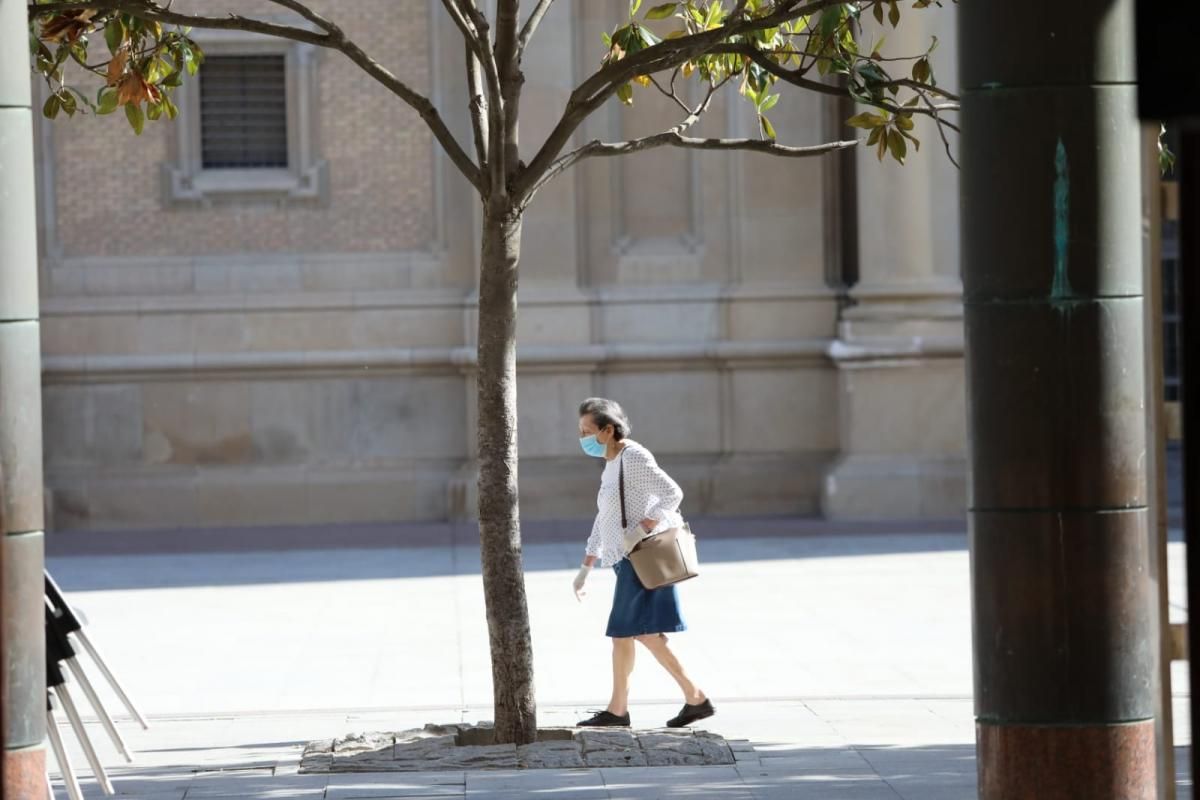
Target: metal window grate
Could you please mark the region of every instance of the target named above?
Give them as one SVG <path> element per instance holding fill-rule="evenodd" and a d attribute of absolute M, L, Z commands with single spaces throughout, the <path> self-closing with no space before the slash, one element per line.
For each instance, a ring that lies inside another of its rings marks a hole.
<path fill-rule="evenodd" d="M 285 57 L 281 55 L 215 55 L 207 57 L 199 72 L 201 141 L 201 158 L 203 168 L 276 168 L 288 166 L 286 85 Z"/>

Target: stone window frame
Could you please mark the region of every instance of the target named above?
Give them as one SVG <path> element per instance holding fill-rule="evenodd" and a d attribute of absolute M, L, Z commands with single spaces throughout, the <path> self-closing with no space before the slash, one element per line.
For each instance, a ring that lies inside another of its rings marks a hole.
<path fill-rule="evenodd" d="M 280 39 L 243 31 L 202 30 L 190 34 L 207 55 L 281 55 L 285 56 L 288 164 L 287 168 L 203 168 L 201 141 L 200 96 L 198 81 L 185 79 L 175 93 L 175 100 L 180 110 L 175 126 L 175 138 L 170 158 L 162 167 L 164 199 L 170 205 L 209 205 L 215 201 L 230 199 L 268 199 L 284 202 L 326 202 L 328 186 L 328 163 L 320 155 L 318 136 L 319 116 L 317 112 L 317 47 L 311 44 Z M 204 75 L 202 65 L 198 77 Z"/>

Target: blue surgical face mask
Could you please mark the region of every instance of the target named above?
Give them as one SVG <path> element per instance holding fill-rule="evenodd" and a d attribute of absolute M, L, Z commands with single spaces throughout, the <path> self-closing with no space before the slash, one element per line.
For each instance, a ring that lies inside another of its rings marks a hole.
<path fill-rule="evenodd" d="M 587 455 L 595 457 L 605 457 L 607 448 L 605 444 L 599 443 L 595 434 L 580 438 L 580 444 L 583 450 Z"/>

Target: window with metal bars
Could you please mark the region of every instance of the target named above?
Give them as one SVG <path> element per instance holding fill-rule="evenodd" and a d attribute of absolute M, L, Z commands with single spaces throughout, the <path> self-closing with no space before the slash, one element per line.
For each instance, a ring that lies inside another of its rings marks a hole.
<path fill-rule="evenodd" d="M 284 54 L 261 55 L 209 55 L 198 73 L 199 81 L 201 160 L 202 168 L 287 168 L 288 160 L 286 65 Z"/>

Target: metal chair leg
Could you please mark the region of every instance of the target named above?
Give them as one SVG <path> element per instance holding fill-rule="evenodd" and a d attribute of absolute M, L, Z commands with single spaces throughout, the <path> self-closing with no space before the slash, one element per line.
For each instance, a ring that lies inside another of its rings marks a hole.
<path fill-rule="evenodd" d="M 112 720 L 76 658 L 64 659 L 71 673 L 76 679 L 90 703 L 97 713 L 99 719 L 112 741 L 127 763 L 132 763 L 134 759 L 122 737 L 117 730 Z"/>
<path fill-rule="evenodd" d="M 53 688 L 72 726 L 97 781 L 106 795 L 114 795 L 115 791 L 102 764 L 99 759 L 85 729 L 76 707 L 65 685 L 60 685 Z"/>
<path fill-rule="evenodd" d="M 83 800 L 83 794 L 73 770 L 56 721 L 52 706 L 47 711 L 47 729 L 53 753 L 58 764 L 70 800 Z M 48 781 L 47 786 L 53 800 L 53 793 Z"/>
<path fill-rule="evenodd" d="M 72 634 L 84 648 L 114 690 L 121 702 L 143 729 L 149 729 L 148 723 L 129 697 L 108 667 L 98 650 L 83 630 L 78 630 Z"/>

